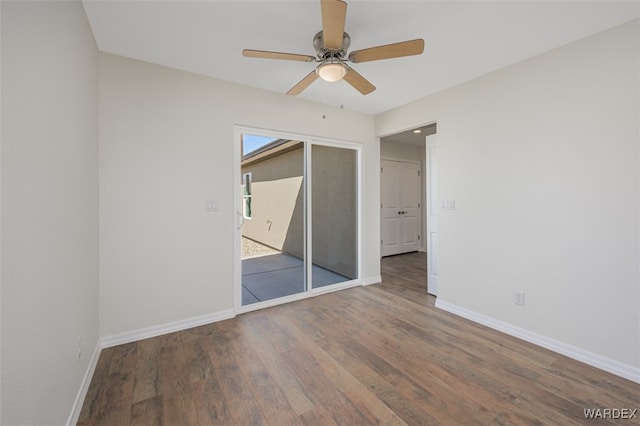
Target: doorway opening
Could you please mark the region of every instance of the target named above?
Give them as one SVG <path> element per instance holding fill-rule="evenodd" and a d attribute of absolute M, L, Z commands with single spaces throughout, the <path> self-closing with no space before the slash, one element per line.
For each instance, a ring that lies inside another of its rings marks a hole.
<path fill-rule="evenodd" d="M 239 135 L 240 140 L 239 195 L 237 236 L 240 240 L 240 257 L 236 296 L 236 308 L 242 310 L 269 306 L 356 284 L 360 278 L 359 229 L 359 193 L 360 147 L 353 144 L 319 140 L 299 136 L 279 134 L 244 128 Z"/>
<path fill-rule="evenodd" d="M 381 257 L 389 257 L 386 262 L 392 261 L 394 255 L 416 252 L 426 252 L 425 258 L 427 273 L 425 289 L 436 296 L 437 288 L 437 156 L 435 139 L 436 123 L 431 123 L 380 138 L 381 175 L 381 203 L 380 207 Z"/>

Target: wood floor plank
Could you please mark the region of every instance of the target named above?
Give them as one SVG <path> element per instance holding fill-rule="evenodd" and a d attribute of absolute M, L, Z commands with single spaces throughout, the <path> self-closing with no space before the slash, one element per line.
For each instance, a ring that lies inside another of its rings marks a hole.
<path fill-rule="evenodd" d="M 304 413 L 303 413 L 301 417 L 304 425 L 313 426 L 338 426 L 338 425 L 327 410 L 322 407 L 316 407 Z"/>
<path fill-rule="evenodd" d="M 346 390 L 345 395 L 352 404 L 361 411 L 368 411 L 371 413 L 375 423 L 393 426 L 399 426 L 408 425 L 401 418 L 370 390 L 362 384 L 357 385 Z"/>
<path fill-rule="evenodd" d="M 315 364 L 324 375 L 328 377 L 332 382 L 340 391 L 344 392 L 351 388 L 359 385 L 359 381 L 352 376 L 348 371 L 322 350 L 322 348 L 310 337 L 283 315 L 273 315 L 274 321 L 285 334 L 299 347 L 307 348 L 307 352 Z"/>
<path fill-rule="evenodd" d="M 102 351 L 77 423 L 83 425 L 295 425 L 453 425 L 547 425 L 620 424 L 608 419 L 584 420 L 584 408 L 640 408 L 640 385 L 435 308 L 435 297 L 426 294 L 426 260 L 423 252 L 381 259 L 382 283 L 374 286 L 358 287 L 240 315 L 231 319 Z"/>
<path fill-rule="evenodd" d="M 215 375 L 216 380 L 220 383 L 221 390 L 232 420 L 232 424 L 249 425 L 262 425 L 267 423 L 259 406 L 255 403 L 255 398 L 249 386 L 242 375 L 238 361 L 232 350 L 232 344 L 229 339 L 227 334 L 223 334 L 230 329 L 225 325 L 220 336 L 212 335 L 213 339 L 209 341 L 208 352 L 211 362 L 214 367 Z"/>
<path fill-rule="evenodd" d="M 288 400 L 278 385 L 273 380 L 268 370 L 261 361 L 260 356 L 252 350 L 246 350 L 236 355 L 237 360 L 244 377 L 252 391 L 256 402 L 264 416 L 271 424 L 282 425 L 294 425 L 303 423 L 297 415 L 289 403 Z"/>
<path fill-rule="evenodd" d="M 371 419 L 366 417 L 368 413 L 359 412 L 356 407 L 351 404 L 333 382 L 322 373 L 304 348 L 299 348 L 294 351 L 288 351 L 282 354 L 283 360 L 300 379 L 305 384 L 309 394 L 311 394 L 317 406 L 321 406 L 327 409 L 327 410 L 338 424 L 351 425 L 370 424 Z"/>
<path fill-rule="evenodd" d="M 160 339 L 146 339 L 138 342 L 137 349 L 137 359 L 134 378 L 133 399 L 133 403 L 135 403 L 153 398 L 161 394 L 161 378 L 159 364 L 159 359 L 156 355 L 160 352 Z"/>
<path fill-rule="evenodd" d="M 134 383 L 133 376 L 136 364 L 136 359 L 137 343 L 134 342 L 118 346 L 113 349 L 107 381 L 104 386 L 104 393 L 101 400 L 102 405 L 96 416 L 96 424 L 101 425 L 109 425 L 120 426 L 129 424 L 131 415 L 133 388 Z"/>
<path fill-rule="evenodd" d="M 159 337 L 160 353 L 159 365 L 162 377 L 161 395 L 163 410 L 163 420 L 166 424 L 197 425 L 198 421 L 197 413 L 189 384 L 189 367 L 187 366 L 179 333 L 172 333 Z"/>
<path fill-rule="evenodd" d="M 160 395 L 148 399 L 136 402 L 132 405 L 131 414 L 131 419 L 130 426 L 160 426 L 164 424 L 163 417 L 162 399 Z"/>
<path fill-rule="evenodd" d="M 260 354 L 261 361 L 268 370 L 272 379 L 278 386 L 297 415 L 301 415 L 317 408 L 311 397 L 301 381 L 282 360 L 280 354 L 290 349 L 290 341 L 281 331 L 274 322 L 267 318 L 260 312 L 256 312 L 248 316 L 248 321 L 252 324 L 247 330 L 247 336 L 251 341 L 256 352 Z"/>
<path fill-rule="evenodd" d="M 189 382 L 199 425 L 231 424 L 231 418 L 221 387 L 215 375 L 215 370 L 208 354 L 207 344 L 210 340 L 210 331 L 204 327 L 200 327 L 181 333 L 185 361 L 189 367 Z"/>
<path fill-rule="evenodd" d="M 426 402 L 428 396 L 423 389 L 410 382 L 404 382 L 408 386 L 398 387 L 381 377 L 380 373 L 371 368 L 368 363 L 363 362 L 363 357 L 354 350 L 353 346 L 339 343 L 332 339 L 327 339 L 321 342 L 323 349 L 343 365 L 368 389 L 383 403 L 389 407 L 400 419 L 408 424 L 439 424 L 429 412 Z M 423 403 L 415 404 L 416 398 Z"/>

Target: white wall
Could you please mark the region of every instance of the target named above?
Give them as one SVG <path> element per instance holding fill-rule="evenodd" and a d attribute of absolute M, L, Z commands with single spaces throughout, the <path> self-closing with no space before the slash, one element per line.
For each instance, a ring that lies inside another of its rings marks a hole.
<path fill-rule="evenodd" d="M 428 121 L 438 122 L 439 198 L 456 200 L 456 211 L 439 211 L 439 301 L 538 334 L 604 358 L 637 374 L 640 365 L 639 222 L 639 28 L 636 20 L 375 117 L 378 135 L 389 134 Z M 526 306 L 516 306 L 511 299 L 514 289 L 526 292 Z"/>
<path fill-rule="evenodd" d="M 237 183 L 234 174 L 234 124 L 363 143 L 365 211 L 373 211 L 364 218 L 364 278 L 379 276 L 379 174 L 379 144 L 374 135 L 374 117 L 320 105 L 295 98 L 240 86 L 201 76 L 107 54 L 100 54 L 100 252 L 101 266 L 100 289 L 101 335 L 105 337 L 233 309 L 233 287 L 234 199 Z M 206 199 L 218 200 L 218 213 L 204 212 Z"/>
<path fill-rule="evenodd" d="M 2 416 L 0 423 L 9 425 L 65 424 L 98 340 L 98 63 L 97 50 L 81 2 L 16 2 L 2 1 L 2 78 L 1 227 L 1 256 Z M 83 357 L 77 360 L 78 336 L 83 336 L 81 346 Z"/>
<path fill-rule="evenodd" d="M 390 159 L 412 161 L 420 162 L 422 168 L 424 168 L 425 148 L 424 146 L 410 145 L 412 144 L 397 142 L 391 142 L 382 140 L 380 143 L 380 154 L 382 159 Z"/>

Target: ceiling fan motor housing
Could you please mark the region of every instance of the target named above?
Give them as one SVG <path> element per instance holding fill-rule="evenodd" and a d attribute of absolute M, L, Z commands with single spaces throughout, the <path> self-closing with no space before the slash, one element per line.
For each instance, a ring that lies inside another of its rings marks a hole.
<path fill-rule="evenodd" d="M 324 46 L 323 32 L 319 31 L 313 38 L 313 45 L 319 59 L 319 60 L 323 60 L 331 58 L 336 58 L 342 60 L 344 60 L 345 55 L 350 45 L 350 36 L 344 31 L 343 36 L 342 48 L 338 50 L 326 49 Z"/>

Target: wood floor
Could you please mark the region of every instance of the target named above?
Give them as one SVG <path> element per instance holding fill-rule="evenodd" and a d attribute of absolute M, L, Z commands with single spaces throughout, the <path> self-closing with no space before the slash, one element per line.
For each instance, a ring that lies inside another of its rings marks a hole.
<path fill-rule="evenodd" d="M 615 420 L 585 420 L 584 409 L 640 409 L 639 385 L 436 309 L 433 298 L 425 293 L 424 253 L 383 258 L 382 268 L 383 284 L 359 287 L 242 315 L 234 319 L 103 350 L 80 416 L 81 425 L 260 425 L 307 424 L 311 425 L 434 424 L 454 425 L 493 424 L 535 425 L 614 424 Z M 622 424 L 639 424 L 639 419 L 618 421 Z"/>

